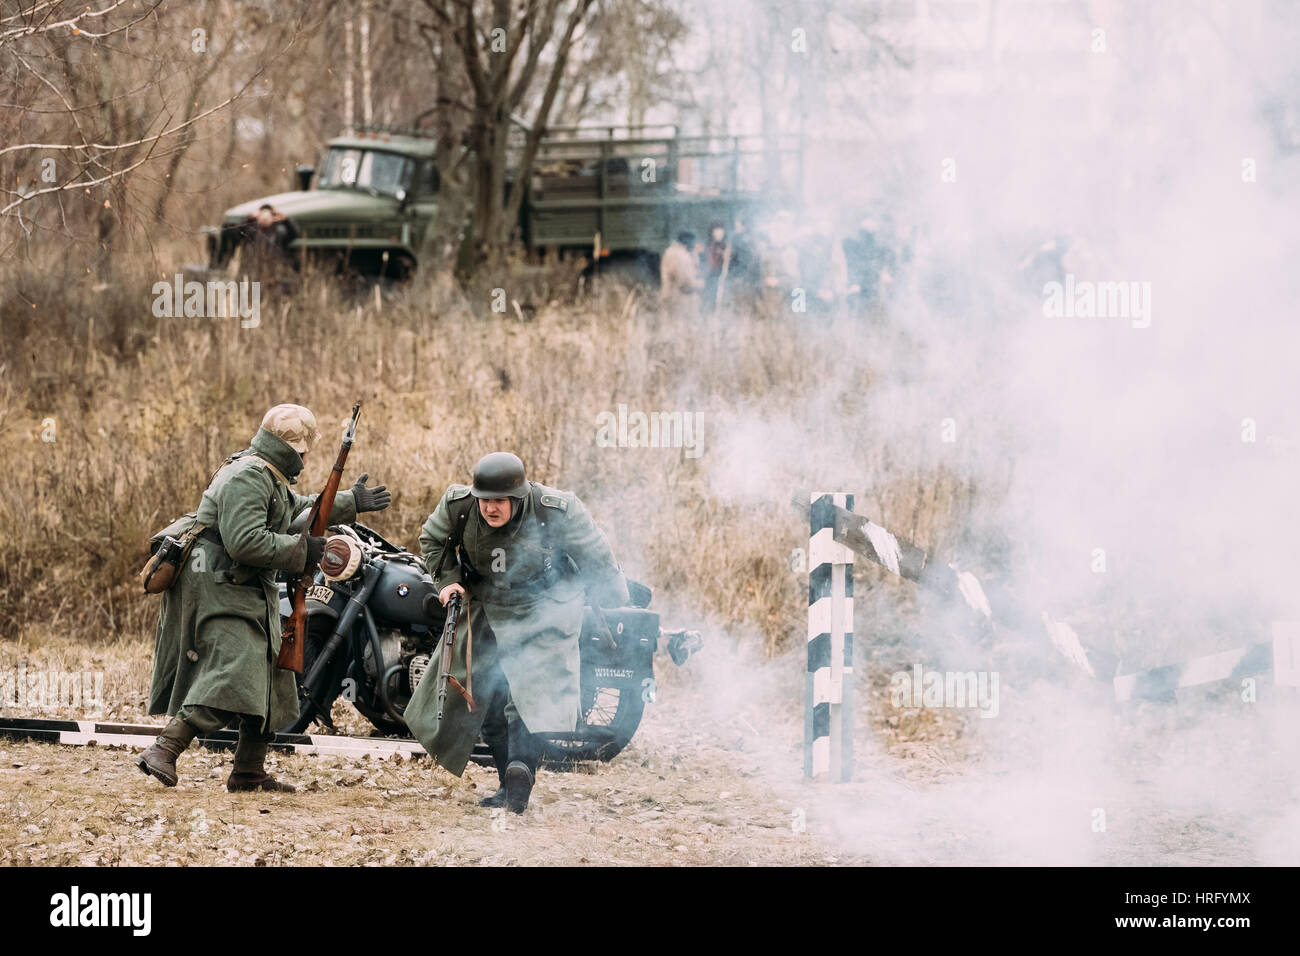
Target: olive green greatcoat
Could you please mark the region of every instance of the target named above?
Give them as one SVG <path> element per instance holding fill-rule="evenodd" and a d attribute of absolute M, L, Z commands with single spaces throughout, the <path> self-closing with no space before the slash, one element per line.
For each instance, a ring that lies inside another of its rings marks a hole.
<path fill-rule="evenodd" d="M 302 572 L 306 561 L 306 541 L 301 534 L 285 534 L 293 518 L 316 499 L 298 495 L 254 454 L 276 467 L 290 483 L 296 481 L 303 460 L 287 443 L 261 428 L 245 452 L 219 469 L 202 497 L 197 520 L 220 535 L 220 544 L 200 536 L 172 587 L 161 594 L 162 604 L 156 637 L 149 713 L 174 716 L 182 706 L 204 706 L 263 718 L 263 731 L 279 730 L 298 716 L 295 674 L 275 666 L 281 643 L 281 625 L 275 571 Z M 336 496 L 330 523 L 348 523 L 356 518 L 352 491 L 339 491 Z M 176 524 L 162 532 L 175 534 Z"/>
<path fill-rule="evenodd" d="M 457 633 L 451 674 L 465 684 L 467 626 L 472 623 L 475 636 L 472 649 L 477 709 L 473 715 L 455 688 L 449 686 L 443 722 L 439 723 L 437 703 L 441 650 L 407 706 L 404 717 L 412 733 L 441 766 L 460 776 L 476 741 L 486 711 L 485 678 L 497 664 L 504 673 L 515 709 L 530 733 L 573 732 L 579 711 L 579 640 L 585 603 L 611 608 L 628 604 L 627 585 L 607 541 L 575 494 L 533 483 L 539 493 L 540 515 L 533 495 L 511 501 L 515 511 L 506 526 L 494 529 L 483 520 L 467 486 L 451 485 L 423 527 L 419 540 L 423 560 L 439 589 L 460 582 L 469 596 L 469 621 L 463 614 Z M 455 514 L 469 507 L 461 542 L 462 552 L 481 580 L 466 581 L 453 553 L 445 553 Z M 541 522 L 548 522 L 552 565 L 564 572 L 543 589 L 535 586 L 544 574 L 546 551 Z"/>

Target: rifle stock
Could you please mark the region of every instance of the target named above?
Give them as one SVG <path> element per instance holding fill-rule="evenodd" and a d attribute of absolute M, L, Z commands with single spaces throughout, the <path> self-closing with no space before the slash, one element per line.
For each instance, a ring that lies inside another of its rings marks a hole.
<path fill-rule="evenodd" d="M 277 666 L 301 674 L 303 670 L 306 623 L 306 591 L 311 579 L 313 567 L 305 567 L 303 573 L 289 581 L 291 600 L 291 614 L 284 622 L 281 635 L 282 643 L 277 659 Z M 308 521 L 307 534 L 314 537 L 323 536 L 326 532 L 345 464 L 353 442 L 361 405 L 360 401 L 354 405 L 350 423 L 344 435 L 338 456 L 324 487 L 313 503 Z"/>

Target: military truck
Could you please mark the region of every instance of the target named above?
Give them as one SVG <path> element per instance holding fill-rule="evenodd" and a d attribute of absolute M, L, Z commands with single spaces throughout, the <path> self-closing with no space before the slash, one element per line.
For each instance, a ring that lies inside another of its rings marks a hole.
<path fill-rule="evenodd" d="M 376 128 L 356 130 L 330 140 L 319 178 L 314 166 L 299 166 L 295 171 L 299 189 L 259 198 L 232 207 L 225 212 L 220 227 L 205 227 L 210 270 L 226 270 L 252 233 L 251 222 L 266 205 L 292 223 L 294 237 L 288 243 L 287 256 L 297 267 L 306 257 L 326 261 L 363 275 L 405 278 L 415 269 L 426 231 L 438 202 L 439 176 L 434 157 L 434 141 L 429 137 Z"/>
<path fill-rule="evenodd" d="M 652 266 L 676 233 L 687 228 L 703 239 L 711 224 L 752 223 L 758 208 L 784 208 L 797 202 L 802 176 L 802 152 L 790 138 L 767 146 L 756 136 L 680 136 L 676 126 L 572 126 L 552 128 L 542 140 L 527 176 L 527 191 L 520 210 L 519 233 L 530 252 L 580 253 L 592 261 L 610 257 L 641 256 Z M 286 258 L 298 266 L 309 257 L 360 275 L 404 279 L 414 272 L 438 203 L 441 186 L 432 135 L 418 130 L 377 126 L 355 129 L 329 141 L 318 178 L 312 165 L 296 168 L 298 190 L 255 199 L 226 210 L 220 227 L 205 227 L 210 270 L 230 270 L 233 256 L 249 241 L 259 209 L 268 206 L 293 227 L 283 231 Z M 509 155 L 518 156 L 522 144 L 516 142 Z M 516 166 L 509 174 L 512 182 L 521 174 Z M 511 133 L 525 132 L 518 123 Z"/>

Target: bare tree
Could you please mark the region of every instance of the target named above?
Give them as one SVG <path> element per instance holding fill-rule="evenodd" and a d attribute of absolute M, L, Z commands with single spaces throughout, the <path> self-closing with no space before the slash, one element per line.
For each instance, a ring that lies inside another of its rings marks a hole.
<path fill-rule="evenodd" d="M 459 51 L 459 63 L 469 86 L 467 145 L 471 153 L 474 173 L 472 228 L 480 256 L 492 256 L 509 242 L 527 186 L 527 176 L 507 177 L 511 165 L 522 171 L 531 167 L 564 79 L 569 59 L 594 0 L 425 0 L 441 37 L 449 36 Z M 528 114 L 522 123 L 518 122 L 521 110 Z M 519 148 L 512 152 L 512 137 Z"/>
<path fill-rule="evenodd" d="M 568 97 L 560 109 L 567 122 L 577 123 L 587 110 L 599 111 L 609 117 L 625 116 L 628 126 L 644 125 L 653 106 L 675 113 L 682 104 L 692 102 L 694 78 L 687 76 L 674 59 L 675 48 L 685 39 L 689 31 L 678 3 L 667 0 L 603 0 L 593 13 L 591 28 L 600 41 L 589 45 L 579 69 L 574 69 Z"/>
<path fill-rule="evenodd" d="M 266 66 L 296 42 L 303 25 L 301 18 L 284 17 L 271 29 L 272 13 L 256 3 L 238 5 L 228 0 L 202 0 L 178 15 L 159 2 L 106 2 L 97 7 L 54 0 L 31 0 L 0 19 L 0 64 L 11 99 L 0 112 L 0 134 L 8 145 L 0 148 L 0 227 L 12 240 L 29 240 L 47 231 L 67 239 L 92 241 L 101 276 L 110 268 L 110 257 L 130 222 L 129 211 L 143 212 L 144 232 L 163 216 L 183 161 L 207 121 L 267 85 Z M 261 35 L 266 46 L 253 50 L 215 96 L 207 92 L 241 43 L 248 32 Z"/>

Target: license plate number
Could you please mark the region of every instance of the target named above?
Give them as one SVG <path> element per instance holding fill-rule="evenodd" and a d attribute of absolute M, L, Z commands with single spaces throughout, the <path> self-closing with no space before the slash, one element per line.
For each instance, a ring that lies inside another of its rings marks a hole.
<path fill-rule="evenodd" d="M 306 592 L 306 598 L 324 604 L 328 604 L 332 599 L 334 593 L 331 588 L 325 585 L 311 585 Z"/>

